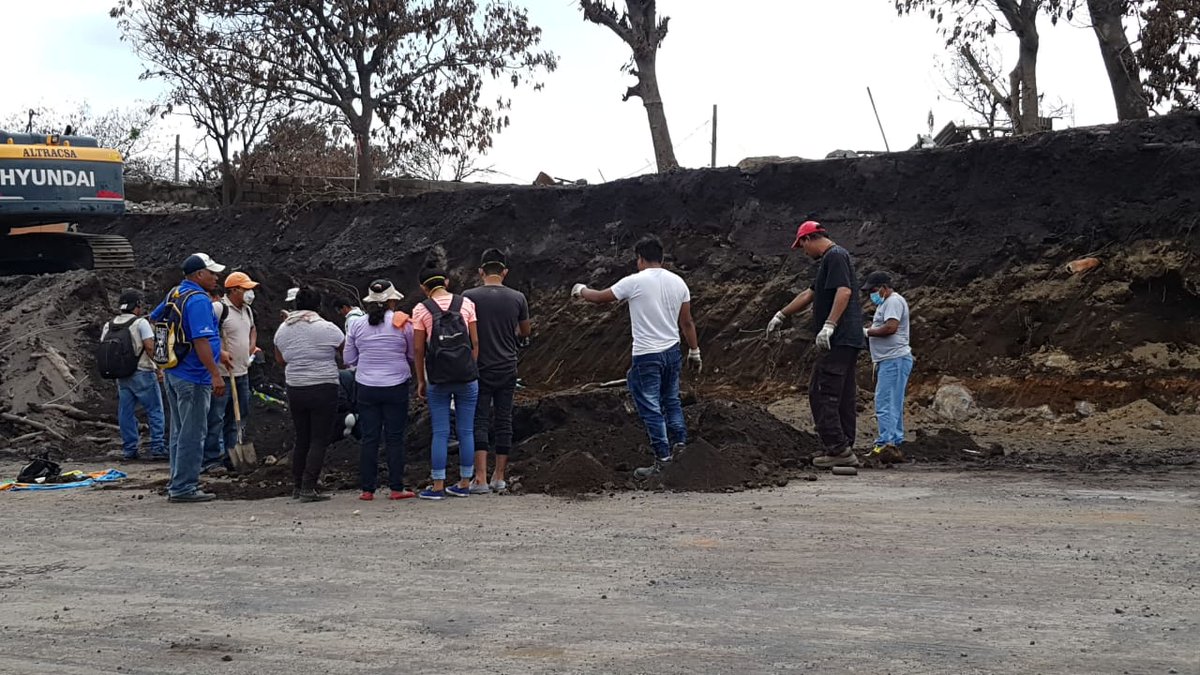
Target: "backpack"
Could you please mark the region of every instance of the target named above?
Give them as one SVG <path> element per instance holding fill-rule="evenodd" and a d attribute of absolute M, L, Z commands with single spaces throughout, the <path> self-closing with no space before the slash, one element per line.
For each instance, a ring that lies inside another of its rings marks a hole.
<path fill-rule="evenodd" d="M 461 316 L 463 297 L 455 294 L 447 311 L 443 311 L 434 299 L 427 299 L 422 303 L 432 316 L 432 328 L 425 358 L 427 380 L 433 384 L 453 384 L 470 382 L 478 379 L 478 370 L 472 351 L 472 345 L 468 329 Z"/>
<path fill-rule="evenodd" d="M 108 331 L 99 343 L 96 353 L 96 362 L 101 378 L 113 380 L 130 377 L 137 372 L 140 355 L 134 344 L 134 337 L 130 329 L 140 318 L 136 316 L 124 322 L 114 320 L 108 324 Z"/>
<path fill-rule="evenodd" d="M 23 468 L 20 472 L 17 479 L 17 483 L 35 483 L 42 479 L 42 482 L 56 482 L 55 480 L 61 473 L 61 468 L 59 464 L 50 460 L 47 452 L 39 455 Z"/>
<path fill-rule="evenodd" d="M 168 293 L 162 318 L 153 327 L 155 343 L 155 350 L 151 359 L 163 369 L 175 368 L 191 352 L 191 344 L 187 339 L 183 326 L 184 316 L 183 311 L 187 301 L 194 296 L 203 294 L 199 291 L 191 291 L 181 294 L 179 287 L 175 287 Z"/>
<path fill-rule="evenodd" d="M 222 331 L 225 322 L 229 315 L 230 309 L 230 305 L 226 302 L 223 301 L 221 313 L 218 322 L 218 332 Z M 249 305 L 245 305 L 244 309 L 247 313 L 249 322 L 253 326 L 255 322 L 253 312 Z"/>

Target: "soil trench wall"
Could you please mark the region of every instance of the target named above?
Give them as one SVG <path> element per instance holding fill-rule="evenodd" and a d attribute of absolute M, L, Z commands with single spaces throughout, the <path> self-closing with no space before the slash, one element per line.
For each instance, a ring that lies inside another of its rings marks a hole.
<path fill-rule="evenodd" d="M 815 217 L 854 255 L 860 278 L 875 268 L 893 271 L 913 310 L 914 388 L 922 396 L 947 374 L 968 381 L 985 404 L 1070 406 L 1077 399 L 1114 404 L 1146 397 L 1169 409 L 1200 394 L 1200 114 L 879 156 L 770 165 L 748 174 L 734 168 L 686 171 L 583 187 L 491 187 L 355 203 L 314 203 L 299 209 L 263 207 L 161 216 L 133 215 L 96 229 L 129 237 L 142 267 L 164 288 L 176 275 L 173 268 L 188 254 L 198 249 L 266 281 L 259 302 L 260 332 L 273 330 L 284 288 L 302 281 L 330 291 L 388 276 L 416 303 L 419 263 L 436 244 L 445 247 L 457 286 L 474 285 L 477 255 L 492 245 L 507 250 L 511 266 L 510 284 L 529 294 L 535 327 L 534 346 L 524 355 L 523 376 L 535 387 L 555 388 L 624 376 L 629 350 L 628 318 L 624 307 L 601 309 L 570 302 L 567 291 L 574 281 L 605 287 L 633 270 L 632 244 L 645 232 L 660 235 L 668 247 L 670 265 L 689 281 L 707 370 L 695 383 L 706 389 L 765 399 L 802 381 L 811 358 L 812 330 L 798 317 L 779 339 L 767 341 L 762 330 L 774 312 L 811 281 L 816 266 L 789 248 L 798 222 Z M 1082 256 L 1097 256 L 1103 264 L 1087 275 L 1069 275 L 1064 264 Z"/>

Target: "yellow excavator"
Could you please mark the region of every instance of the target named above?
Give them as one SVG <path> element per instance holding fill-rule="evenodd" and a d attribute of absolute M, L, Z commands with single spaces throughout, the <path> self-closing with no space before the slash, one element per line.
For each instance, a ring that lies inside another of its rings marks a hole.
<path fill-rule="evenodd" d="M 128 269 L 134 266 L 132 247 L 124 237 L 75 232 L 78 223 L 109 220 L 125 213 L 122 157 L 117 150 L 101 147 L 96 139 L 87 136 L 0 132 L 0 274 L 31 274 L 60 272 L 75 269 Z"/>

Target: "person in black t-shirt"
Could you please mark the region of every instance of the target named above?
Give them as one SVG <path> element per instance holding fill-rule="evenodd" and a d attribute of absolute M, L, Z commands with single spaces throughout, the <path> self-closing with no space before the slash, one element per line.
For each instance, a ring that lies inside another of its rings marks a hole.
<path fill-rule="evenodd" d="M 817 433 L 825 447 L 824 454 L 813 458 L 813 464 L 819 467 L 856 466 L 860 463 L 853 450 L 856 433 L 856 362 L 860 351 L 866 348 L 857 280 L 849 252 L 828 238 L 826 230 L 816 221 L 805 221 L 799 228 L 792 248 L 803 248 L 806 255 L 819 261 L 816 277 L 811 287 L 798 295 L 772 318 L 767 328 L 768 337 L 781 327 L 786 317 L 796 314 L 811 305 L 818 355 L 814 364 L 809 387 L 810 405 Z"/>
<path fill-rule="evenodd" d="M 514 399 L 517 382 L 518 349 L 529 337 L 531 329 L 527 299 L 521 292 L 503 285 L 508 272 L 505 255 L 497 249 L 488 249 L 482 254 L 479 273 L 484 285 L 464 291 L 464 295 L 475 303 L 479 341 L 479 396 L 475 416 L 475 476 L 470 488 L 472 495 L 506 491 L 505 469 L 512 444 L 513 428 L 512 424 Z M 487 480 L 487 459 L 489 447 L 496 453 L 495 467 L 490 484 Z"/>

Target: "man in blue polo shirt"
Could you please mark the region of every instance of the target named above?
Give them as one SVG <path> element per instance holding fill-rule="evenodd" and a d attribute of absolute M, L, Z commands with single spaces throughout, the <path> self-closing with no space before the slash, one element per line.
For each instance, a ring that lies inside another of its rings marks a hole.
<path fill-rule="evenodd" d="M 162 321 L 171 302 L 178 306 L 182 315 L 182 335 L 191 347 L 175 368 L 164 371 L 171 419 L 171 428 L 170 479 L 168 486 L 168 501 L 176 503 L 206 502 L 215 499 L 215 495 L 200 490 L 199 485 L 207 427 L 208 410 L 213 396 L 224 397 L 225 383 L 219 372 L 215 355 L 222 354 L 218 325 L 209 295 L 217 286 L 219 273 L 226 269 L 202 252 L 188 257 L 182 264 L 184 279 L 151 314 L 152 321 Z"/>

